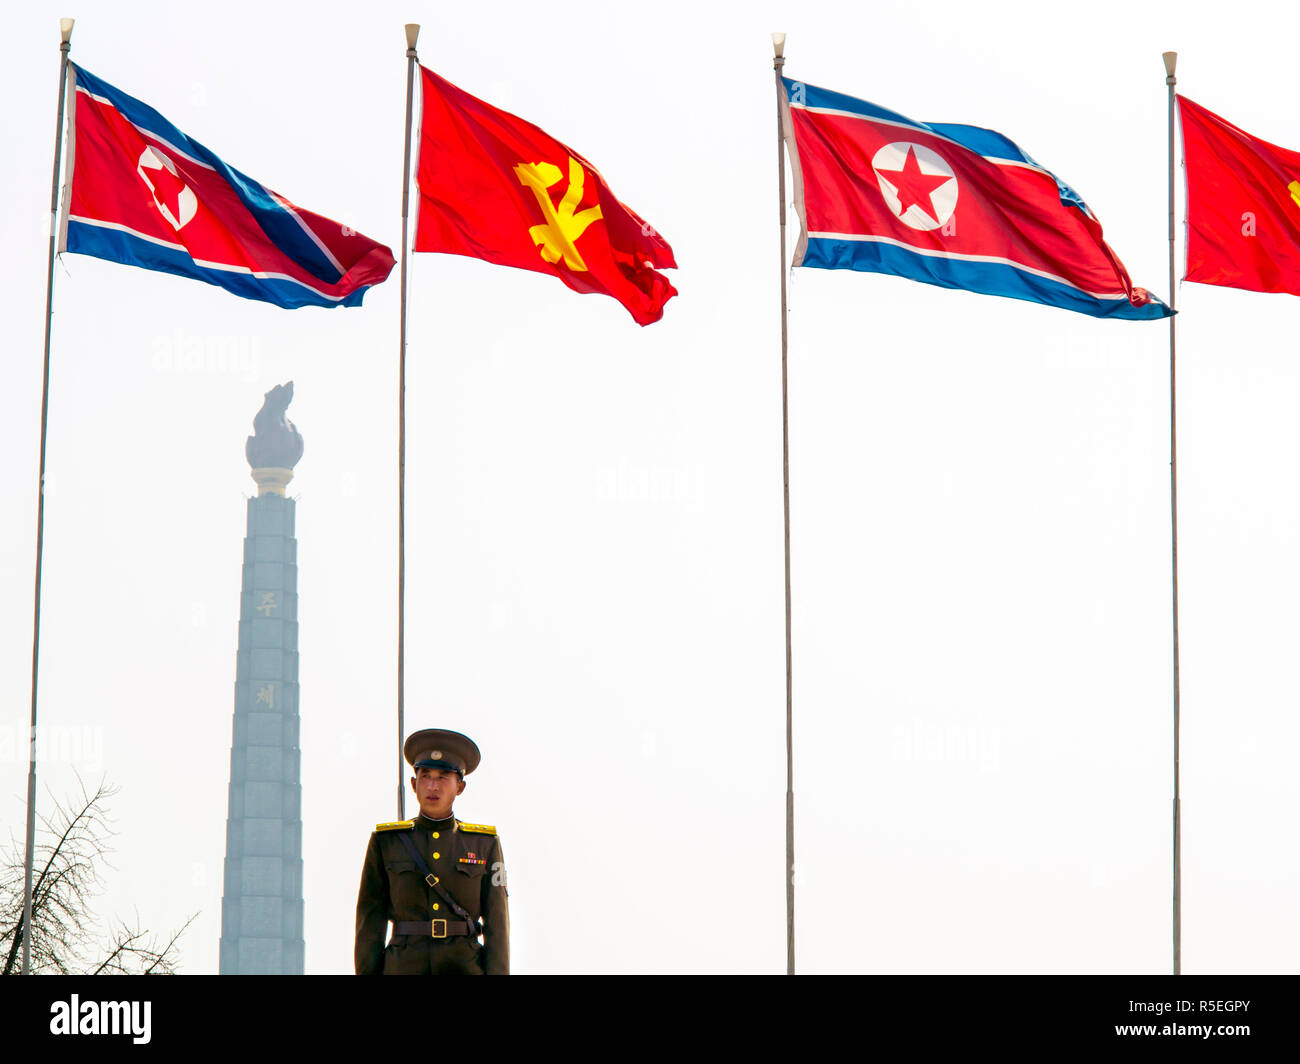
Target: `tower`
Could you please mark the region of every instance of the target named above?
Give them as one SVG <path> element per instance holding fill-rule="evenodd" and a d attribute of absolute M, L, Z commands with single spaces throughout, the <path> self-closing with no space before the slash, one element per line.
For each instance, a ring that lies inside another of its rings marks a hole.
<path fill-rule="evenodd" d="M 254 435 L 247 439 L 246 453 L 259 494 L 247 502 L 247 530 L 244 544 L 220 943 L 219 974 L 303 974 L 304 966 L 296 548 L 295 503 L 284 491 L 303 452 L 303 439 L 285 413 L 294 393 L 292 382 L 272 388 L 254 421 Z"/>

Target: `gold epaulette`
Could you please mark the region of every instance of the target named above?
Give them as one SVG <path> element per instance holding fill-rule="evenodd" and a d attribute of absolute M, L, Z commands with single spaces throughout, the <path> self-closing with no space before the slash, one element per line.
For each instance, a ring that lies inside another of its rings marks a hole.
<path fill-rule="evenodd" d="M 495 826 L 462 822 L 458 822 L 458 829 L 466 832 L 477 833 L 496 836 L 497 830 Z"/>
<path fill-rule="evenodd" d="M 415 823 L 414 819 L 406 821 L 390 822 L 376 824 L 375 830 L 379 832 L 395 830 L 403 830 L 413 828 Z"/>

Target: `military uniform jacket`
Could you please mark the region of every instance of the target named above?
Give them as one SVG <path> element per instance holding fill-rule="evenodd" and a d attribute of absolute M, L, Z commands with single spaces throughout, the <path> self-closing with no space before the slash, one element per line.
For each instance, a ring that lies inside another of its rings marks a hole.
<path fill-rule="evenodd" d="M 437 822 L 419 815 L 414 821 L 382 826 L 371 835 L 362 872 L 356 911 L 355 966 L 356 974 L 509 974 L 509 927 L 505 870 L 501 847 L 494 828 L 460 822 L 453 817 Z M 482 919 L 484 945 L 468 935 L 436 939 L 426 935 L 394 935 L 385 947 L 389 922 L 458 921 L 458 917 L 431 887 L 401 836 L 410 839 L 439 883 L 473 919 Z"/>

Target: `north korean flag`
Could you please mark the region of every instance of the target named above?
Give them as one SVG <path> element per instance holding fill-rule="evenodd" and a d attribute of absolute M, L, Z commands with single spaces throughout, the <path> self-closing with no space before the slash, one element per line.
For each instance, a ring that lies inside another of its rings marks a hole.
<path fill-rule="evenodd" d="M 1002 134 L 975 126 L 918 123 L 874 104 L 784 78 L 783 130 L 792 159 L 796 205 L 804 226 L 793 265 L 888 273 L 935 285 L 1038 302 L 1099 317 L 1149 319 L 1167 317 L 1171 309 L 1144 289 L 1133 286 L 1123 265 L 1103 239 L 1101 225 L 1079 196 Z"/>
<path fill-rule="evenodd" d="M 302 209 L 227 164 L 146 105 L 70 63 L 71 98 L 68 125 L 68 168 L 71 175 L 70 204 L 65 212 L 60 249 L 205 281 L 244 297 L 269 302 L 285 308 L 359 306 L 368 287 L 385 281 L 395 262 L 390 249 L 348 227 Z"/>

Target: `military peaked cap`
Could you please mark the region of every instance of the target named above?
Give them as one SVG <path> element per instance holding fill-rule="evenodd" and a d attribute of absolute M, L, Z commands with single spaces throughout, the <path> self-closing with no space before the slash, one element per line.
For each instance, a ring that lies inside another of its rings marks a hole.
<path fill-rule="evenodd" d="M 471 739 L 458 732 L 442 729 L 424 729 L 409 736 L 404 745 L 404 756 L 413 769 L 428 768 L 442 769 L 459 773 L 462 777 L 472 772 L 478 767 L 481 757 L 479 749 Z"/>

